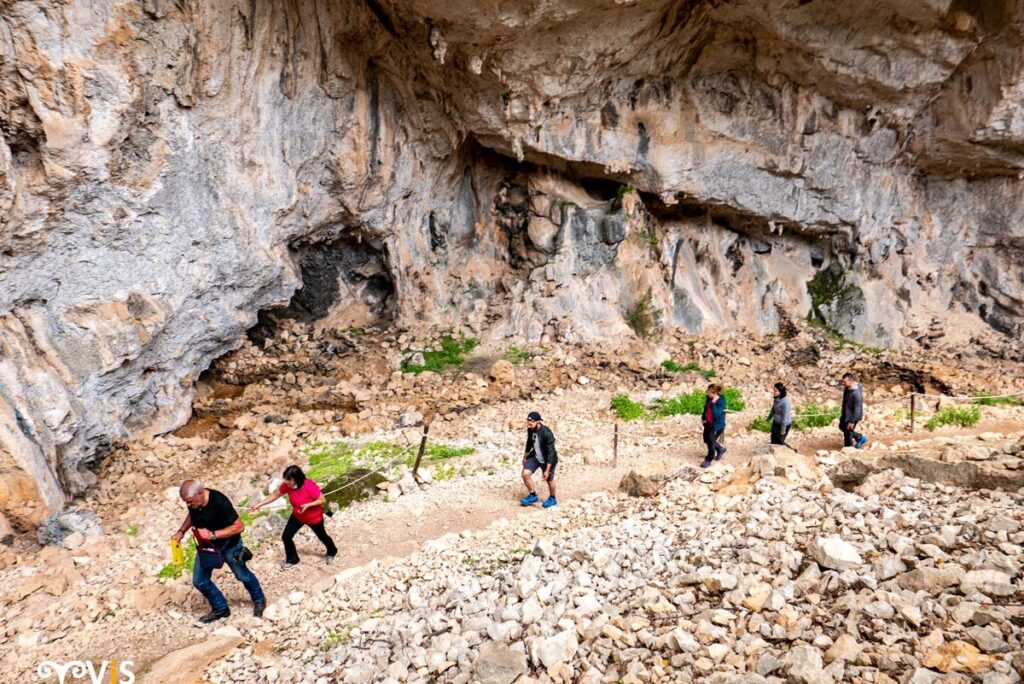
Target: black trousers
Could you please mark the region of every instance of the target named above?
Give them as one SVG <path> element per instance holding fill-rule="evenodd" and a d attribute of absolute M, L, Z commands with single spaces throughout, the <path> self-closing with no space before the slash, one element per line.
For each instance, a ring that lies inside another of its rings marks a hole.
<path fill-rule="evenodd" d="M 778 422 L 772 422 L 771 429 L 771 439 L 770 443 L 774 445 L 785 445 L 786 438 L 790 429 L 790 425 L 784 425 Z"/>
<path fill-rule="evenodd" d="M 844 436 L 844 446 L 847 447 L 854 446 L 856 442 L 862 438 L 861 434 L 855 431 L 857 423 L 855 422 L 850 423 L 841 421 L 840 426 Z M 847 425 L 852 425 L 852 428 L 848 428 Z"/>
<path fill-rule="evenodd" d="M 720 457 L 725 448 L 719 441 L 725 430 L 715 430 L 713 424 L 709 423 L 704 425 L 703 434 L 703 440 L 707 447 L 708 452 L 706 458 L 708 461 Z"/>
<path fill-rule="evenodd" d="M 286 562 L 291 563 L 298 563 L 299 559 L 293 539 L 296 533 L 306 524 L 299 521 L 293 514 L 289 517 L 282 535 L 282 540 L 285 550 L 286 558 Z M 326 555 L 331 556 L 336 555 L 338 551 L 332 539 L 326 531 L 323 519 L 320 523 L 309 525 L 319 540 L 323 543 L 326 548 Z"/>

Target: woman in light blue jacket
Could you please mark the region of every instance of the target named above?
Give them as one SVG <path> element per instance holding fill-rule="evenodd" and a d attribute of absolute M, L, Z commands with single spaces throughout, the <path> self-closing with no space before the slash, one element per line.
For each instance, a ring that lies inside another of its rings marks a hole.
<path fill-rule="evenodd" d="M 777 382 L 773 388 L 773 405 L 770 413 L 767 418 L 771 423 L 771 444 L 788 446 L 785 441 L 792 423 L 792 404 L 787 395 L 787 390 L 783 383 Z"/>

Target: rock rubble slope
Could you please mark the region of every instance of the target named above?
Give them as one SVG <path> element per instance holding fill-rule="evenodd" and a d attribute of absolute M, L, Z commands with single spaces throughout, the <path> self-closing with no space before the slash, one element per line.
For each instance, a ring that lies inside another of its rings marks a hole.
<path fill-rule="evenodd" d="M 337 575 L 334 587 L 314 596 L 299 592 L 277 599 L 246 645 L 206 672 L 213 682 L 661 682 L 1018 682 L 1024 671 L 1021 600 L 1024 532 L 1020 491 L 969 490 L 918 480 L 891 469 L 873 474 L 852 492 L 834 487 L 823 470 L 848 456 L 835 453 L 812 460 L 780 452 L 757 456 L 746 468 L 717 467 L 693 482 L 671 480 L 655 498 L 640 499 L 594 494 L 530 521 L 499 521 L 484 531 L 445 535 L 411 556 L 384 568 L 378 564 Z M 1007 448 L 1020 461 L 1024 441 Z"/>
<path fill-rule="evenodd" d="M 5 483 L 0 506 L 20 526 L 32 525 L 93 482 L 88 465 L 120 439 L 169 431 L 187 419 L 195 380 L 214 358 L 239 345 L 261 310 L 288 305 L 289 314 L 356 325 L 378 322 L 463 324 L 489 336 L 576 341 L 632 334 L 628 323 L 702 330 L 721 325 L 769 332 L 809 312 L 842 335 L 891 347 L 928 337 L 934 323 L 965 338 L 981 327 L 1016 336 L 1022 331 L 1021 40 L 1024 6 L 1019 0 L 855 3 L 832 0 L 441 2 L 279 0 L 211 3 L 10 0 L 0 5 L 0 458 Z"/>

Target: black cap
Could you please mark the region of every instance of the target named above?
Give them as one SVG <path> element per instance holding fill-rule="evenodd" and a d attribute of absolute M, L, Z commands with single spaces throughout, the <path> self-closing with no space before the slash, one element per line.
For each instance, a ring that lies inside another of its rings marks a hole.
<path fill-rule="evenodd" d="M 542 421 L 541 415 L 537 411 L 533 411 L 528 414 L 527 420 L 531 421 L 538 422 Z"/>

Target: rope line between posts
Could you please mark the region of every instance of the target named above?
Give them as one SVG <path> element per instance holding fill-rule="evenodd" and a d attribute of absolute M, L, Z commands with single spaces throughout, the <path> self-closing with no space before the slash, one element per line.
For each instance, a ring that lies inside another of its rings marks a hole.
<path fill-rule="evenodd" d="M 354 480 L 326 492 L 322 492 L 322 496 L 326 497 L 327 495 L 332 494 L 352 486 L 366 479 L 375 474 L 392 467 L 402 460 L 406 454 L 411 452 L 411 447 L 404 447 L 402 451 L 386 463 Z"/>

